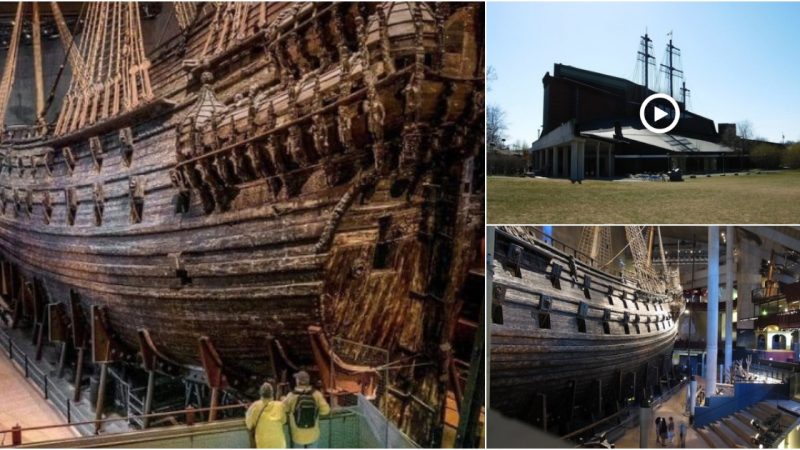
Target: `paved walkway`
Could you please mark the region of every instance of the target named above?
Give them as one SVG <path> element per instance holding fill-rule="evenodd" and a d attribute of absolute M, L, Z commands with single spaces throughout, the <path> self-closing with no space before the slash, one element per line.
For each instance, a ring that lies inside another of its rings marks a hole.
<path fill-rule="evenodd" d="M 687 423 L 687 429 L 686 448 L 706 448 L 708 447 L 695 430 L 688 426 L 688 415 L 684 415 L 686 397 L 689 387 L 688 382 L 683 388 L 662 404 L 654 408 L 650 425 L 650 435 L 648 439 L 648 448 L 662 448 L 661 444 L 656 444 L 655 421 L 655 417 L 663 417 L 667 419 L 672 416 L 675 423 L 675 437 L 672 444 L 668 444 L 664 447 L 679 448 L 679 426 L 681 422 Z M 615 442 L 616 448 L 639 448 L 640 431 L 637 417 L 636 426 L 628 430 L 620 439 Z M 698 376 L 698 389 L 704 385 L 704 381 Z"/>
<path fill-rule="evenodd" d="M 23 428 L 65 423 L 65 421 L 43 397 L 41 393 L 29 383 L 8 358 L 7 354 L 0 352 L 0 430 L 6 430 L 17 424 Z M 71 427 L 62 427 L 50 429 L 29 431 L 22 433 L 23 443 L 69 438 L 79 436 Z M 11 433 L 4 434 L 0 433 L 0 446 L 11 445 Z"/>

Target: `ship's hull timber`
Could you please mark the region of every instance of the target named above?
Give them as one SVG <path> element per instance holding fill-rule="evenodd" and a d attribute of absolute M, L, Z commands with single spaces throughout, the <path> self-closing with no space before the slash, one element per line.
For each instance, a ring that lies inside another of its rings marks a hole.
<path fill-rule="evenodd" d="M 508 415 L 529 421 L 543 428 L 546 422 L 550 431 L 569 432 L 573 408 L 580 407 L 597 415 L 608 414 L 630 399 L 651 395 L 660 378 L 668 375 L 677 328 L 667 296 L 643 292 L 621 279 L 590 266 L 542 241 L 514 232 L 514 228 L 498 228 L 496 234 L 493 285 L 490 367 L 490 406 Z"/>
<path fill-rule="evenodd" d="M 0 250 L 4 267 L 4 301 L 23 322 L 37 321 L 28 302 L 68 304 L 77 297 L 88 329 L 93 306 L 103 309 L 108 330 L 121 351 L 109 362 L 140 364 L 143 331 L 161 358 L 188 374 L 204 366 L 197 340 L 207 338 L 221 358 L 230 386 L 243 392 L 270 377 L 303 367 L 320 374 L 309 329 L 387 350 L 397 365 L 384 385 L 383 407 L 391 419 L 420 443 L 435 443 L 444 419 L 447 375 L 458 357 L 452 352 L 470 271 L 480 264 L 483 229 L 483 42 L 479 26 L 483 21 L 483 5 L 466 3 L 440 7 L 428 4 L 283 4 L 249 5 L 243 24 L 245 35 L 214 54 L 202 53 L 215 14 L 208 13 L 150 57 L 154 99 L 125 114 L 77 128 L 65 117 L 62 133 L 2 144 Z M 355 352 L 339 356 L 353 366 L 364 363 Z M 313 36 L 321 31 L 325 49 Z"/>

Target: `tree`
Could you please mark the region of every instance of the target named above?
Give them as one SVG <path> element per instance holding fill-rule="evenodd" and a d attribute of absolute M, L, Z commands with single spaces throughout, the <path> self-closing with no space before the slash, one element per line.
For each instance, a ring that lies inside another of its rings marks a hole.
<path fill-rule="evenodd" d="M 492 144 L 498 147 L 502 145 L 502 140 L 505 135 L 505 130 L 507 130 L 507 125 L 505 115 L 505 111 L 497 105 L 489 104 L 486 110 L 486 122 L 487 142 L 491 148 Z"/>
<path fill-rule="evenodd" d="M 740 150 L 746 153 L 749 149 L 750 141 L 753 135 L 753 128 L 751 123 L 748 119 L 737 123 L 737 133 L 741 141 L 740 143 L 741 147 Z"/>
<path fill-rule="evenodd" d="M 783 149 L 780 147 L 764 143 L 762 143 L 755 146 L 750 152 L 750 160 L 753 162 L 755 166 L 761 169 L 777 169 L 781 165 Z"/>
<path fill-rule="evenodd" d="M 497 80 L 497 75 L 496 71 L 493 66 L 488 66 L 486 70 L 486 89 L 487 91 L 491 91 L 491 86 L 493 82 Z"/>
<path fill-rule="evenodd" d="M 782 164 L 791 169 L 796 169 L 800 168 L 800 143 L 796 143 L 787 148 L 783 153 Z"/>
<path fill-rule="evenodd" d="M 525 140 L 521 140 L 517 139 L 509 148 L 513 151 L 521 151 L 528 150 L 529 146 Z"/>

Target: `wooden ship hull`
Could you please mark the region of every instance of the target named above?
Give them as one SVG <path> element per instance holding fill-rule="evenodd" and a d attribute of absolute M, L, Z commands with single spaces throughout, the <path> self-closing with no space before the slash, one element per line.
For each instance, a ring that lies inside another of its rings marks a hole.
<path fill-rule="evenodd" d="M 250 392 L 267 377 L 281 380 L 302 367 L 313 371 L 329 393 L 380 394 L 384 413 L 420 444 L 435 444 L 446 415 L 446 394 L 463 385 L 465 355 L 457 353 L 457 337 L 476 331 L 481 301 L 463 288 L 479 281 L 483 227 L 483 4 L 375 3 L 237 3 L 180 7 L 182 32 L 147 56 L 146 73 L 125 84 L 124 78 L 97 78 L 69 91 L 58 119 L 47 132 L 7 133 L 2 147 L 0 238 L 4 301 L 16 326 L 31 325 L 51 338 L 85 350 L 96 365 L 133 364 L 164 374 L 202 379 L 211 389 Z M 380 360 L 370 346 L 386 350 L 390 361 Z M 398 366 L 383 380 L 381 369 L 388 364 Z"/>
<path fill-rule="evenodd" d="M 618 411 L 622 406 L 655 394 L 664 381 L 671 376 L 671 354 L 677 331 L 677 327 L 668 296 L 644 292 L 619 277 L 608 274 L 545 242 L 510 228 L 497 228 L 492 281 L 493 286 L 490 365 L 490 406 L 508 416 L 518 418 L 551 432 L 564 435 L 577 428 L 582 417 L 591 422 Z"/>

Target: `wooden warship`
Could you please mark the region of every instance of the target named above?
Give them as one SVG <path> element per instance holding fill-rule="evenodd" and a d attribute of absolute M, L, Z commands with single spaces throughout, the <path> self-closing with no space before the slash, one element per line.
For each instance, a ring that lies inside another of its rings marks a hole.
<path fill-rule="evenodd" d="M 579 427 L 579 418 L 595 421 L 618 411 L 625 405 L 651 397 L 672 375 L 671 354 L 677 331 L 676 317 L 681 313 L 675 310 L 670 292 L 678 292 L 677 288 L 659 280 L 655 273 L 644 265 L 637 267 L 644 280 L 638 284 L 608 273 L 587 254 L 564 246 L 557 248 L 551 238 L 524 227 L 498 227 L 495 232 L 495 240 L 492 282 L 490 377 L 490 406 L 508 416 L 518 418 L 552 433 L 564 435 Z M 630 248 L 635 254 L 646 245 L 638 227 L 630 227 L 628 236 L 639 241 Z"/>
<path fill-rule="evenodd" d="M 464 289 L 482 284 L 484 98 L 483 93 L 483 5 L 474 3 L 175 3 L 172 9 L 181 32 L 156 49 L 145 52 L 137 3 L 86 3 L 80 40 L 73 36 L 56 2 L 50 5 L 73 76 L 55 123 L 43 119 L 53 97 L 45 99 L 42 83 L 39 5 L 20 3 L 0 89 L 0 108 L 5 112 L 13 83 L 24 11 L 32 7 L 38 120 L 32 127 L 5 127 L 0 152 L 0 245 L 3 305 L 17 327 L 33 326 L 39 347 L 53 341 L 78 350 L 77 371 L 90 359 L 101 372 L 101 388 L 109 364 L 134 364 L 150 373 L 201 379 L 211 388 L 211 406 L 220 403 L 220 391 L 247 392 L 268 376 L 278 380 L 301 368 L 313 370 L 329 395 L 357 392 L 379 397 L 385 414 L 421 445 L 437 445 L 447 412 L 448 392 L 458 405 L 464 399 L 472 336 L 479 327 L 480 289 Z M 390 363 L 369 361 L 366 345 L 389 351 Z M 355 342 L 349 347 L 335 346 L 333 338 Z"/>

